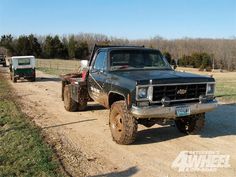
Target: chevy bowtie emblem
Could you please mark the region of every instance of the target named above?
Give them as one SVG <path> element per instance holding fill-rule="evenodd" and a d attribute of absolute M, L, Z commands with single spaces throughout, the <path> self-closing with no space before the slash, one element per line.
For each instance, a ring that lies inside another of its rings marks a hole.
<path fill-rule="evenodd" d="M 187 90 L 183 89 L 181 89 L 177 91 L 177 94 L 182 95 L 187 93 Z"/>

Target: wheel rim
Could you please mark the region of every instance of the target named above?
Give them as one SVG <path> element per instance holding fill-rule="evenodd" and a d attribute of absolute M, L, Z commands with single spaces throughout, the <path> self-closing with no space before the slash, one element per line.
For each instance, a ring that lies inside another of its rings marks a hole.
<path fill-rule="evenodd" d="M 68 96 L 65 91 L 64 94 L 65 92 L 64 97 L 64 105 L 67 109 L 68 105 Z"/>
<path fill-rule="evenodd" d="M 117 114 L 111 118 L 110 125 L 113 136 L 119 139 L 122 135 L 123 129 L 123 124 L 122 117 L 119 113 Z"/>

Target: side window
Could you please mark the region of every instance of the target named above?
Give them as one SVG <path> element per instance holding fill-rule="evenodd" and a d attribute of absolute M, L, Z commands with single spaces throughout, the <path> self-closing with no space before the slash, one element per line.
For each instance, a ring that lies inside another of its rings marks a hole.
<path fill-rule="evenodd" d="M 106 70 L 106 60 L 107 56 L 105 52 L 99 52 L 95 60 L 95 62 L 93 68 L 97 70 Z"/>

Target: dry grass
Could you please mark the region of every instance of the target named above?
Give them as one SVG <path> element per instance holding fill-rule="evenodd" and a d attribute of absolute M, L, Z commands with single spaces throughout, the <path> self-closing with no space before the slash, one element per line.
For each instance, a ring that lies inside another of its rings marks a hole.
<path fill-rule="evenodd" d="M 206 72 L 198 71 L 198 69 L 190 68 L 186 68 L 180 67 L 176 70 L 183 71 L 199 74 L 202 75 L 211 75 L 215 78 L 216 82 L 216 93 L 217 99 L 223 102 L 235 103 L 236 101 L 236 72 L 226 72 L 228 71 L 220 72 Z"/>
<path fill-rule="evenodd" d="M 80 71 L 80 62 L 77 60 L 70 60 L 52 59 L 36 59 L 36 65 L 37 69 L 47 73 L 49 74 L 56 75 L 64 74 L 72 72 L 76 72 Z"/>

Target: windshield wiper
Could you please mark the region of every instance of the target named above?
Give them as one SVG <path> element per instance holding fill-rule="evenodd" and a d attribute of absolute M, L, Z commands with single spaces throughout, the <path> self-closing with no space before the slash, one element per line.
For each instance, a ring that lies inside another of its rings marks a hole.
<path fill-rule="evenodd" d="M 166 68 L 156 67 L 144 67 L 144 69 L 152 69 L 165 70 L 171 70 L 171 68 L 167 67 Z"/>

